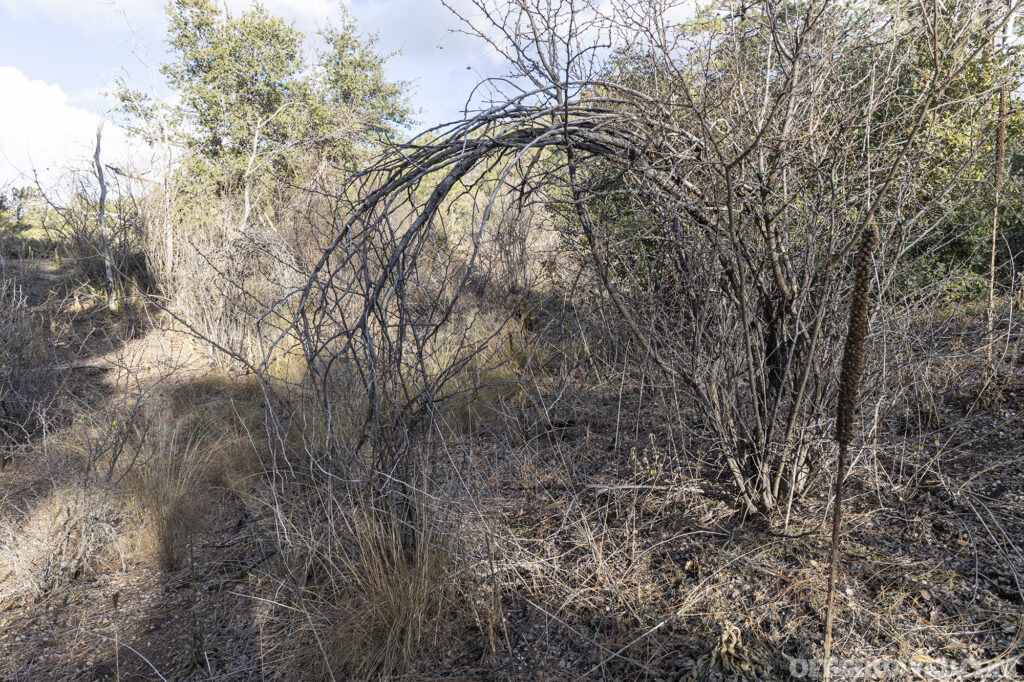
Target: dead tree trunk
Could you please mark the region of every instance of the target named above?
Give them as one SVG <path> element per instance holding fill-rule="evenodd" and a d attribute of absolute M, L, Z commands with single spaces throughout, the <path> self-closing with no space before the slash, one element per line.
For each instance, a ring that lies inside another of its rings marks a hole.
<path fill-rule="evenodd" d="M 105 275 L 107 286 L 107 302 L 108 308 L 114 309 L 115 299 L 113 267 L 105 219 L 105 202 L 107 191 L 101 159 L 101 145 L 102 131 L 107 118 L 102 118 L 97 128 L 94 161 L 100 190 L 98 202 L 98 221 L 102 247 L 102 256 L 104 260 Z"/>

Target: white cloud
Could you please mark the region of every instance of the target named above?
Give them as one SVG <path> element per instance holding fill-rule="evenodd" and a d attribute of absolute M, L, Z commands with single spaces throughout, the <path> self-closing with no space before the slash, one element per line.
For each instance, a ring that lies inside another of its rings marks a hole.
<path fill-rule="evenodd" d="M 0 139 L 0 186 L 8 183 L 23 184 L 30 182 L 35 171 L 46 184 L 56 182 L 67 170 L 88 167 L 95 143 L 95 135 L 101 116 L 69 104 L 67 94 L 57 85 L 30 79 L 14 66 L 0 66 Z M 109 163 L 121 163 L 136 159 L 137 155 L 125 132 L 109 123 L 104 129 L 103 144 L 103 159 Z"/>
<path fill-rule="evenodd" d="M 145 28 L 162 25 L 166 0 L 0 0 L 0 8 L 12 19 L 18 21 L 45 21 L 76 26 L 88 32 L 123 32 L 125 27 L 119 12 L 124 12 L 132 24 Z M 320 21 L 337 13 L 342 0 L 263 0 L 263 5 L 273 14 L 304 22 Z M 233 12 L 241 12 L 252 6 L 254 0 L 217 0 L 218 4 L 229 7 Z"/>
<path fill-rule="evenodd" d="M 17 21 L 48 21 L 60 24 L 76 26 L 89 33 L 123 32 L 125 27 L 118 10 L 124 11 L 134 25 L 147 26 L 158 23 L 162 20 L 164 4 L 162 0 L 0 0 L 0 6 L 11 19 Z"/>
<path fill-rule="evenodd" d="M 328 17 L 336 15 L 342 3 L 338 0 L 263 0 L 262 4 L 272 14 L 288 18 L 311 20 L 319 22 Z M 252 0 L 227 0 L 226 5 L 234 11 L 243 11 L 253 5 Z"/>
<path fill-rule="evenodd" d="M 340 6 L 346 6 L 357 22 L 360 31 L 379 33 L 382 51 L 402 50 L 402 56 L 389 63 L 388 71 L 392 78 L 415 81 L 413 96 L 414 108 L 423 109 L 425 121 L 431 123 L 455 117 L 478 79 L 501 70 L 492 50 L 480 41 L 451 30 L 460 28 L 460 23 L 439 0 L 262 0 L 270 13 L 295 21 L 297 27 L 309 33 L 317 26 L 340 17 Z M 113 69 L 117 67 L 136 68 L 125 44 L 122 64 L 98 62 L 89 47 L 98 41 L 123 40 L 128 37 L 125 22 L 116 9 L 120 7 L 157 59 L 166 26 L 163 9 L 167 0 L 75 0 L 0 0 L 0 21 L 8 20 L 28 31 L 45 35 L 47 23 L 70 27 L 82 34 L 82 45 L 60 46 L 74 51 L 72 58 L 96 66 L 96 72 Z M 92 82 L 58 80 L 69 92 L 73 103 L 94 105 L 94 99 L 79 99 L 78 93 L 95 86 Z M 238 14 L 252 6 L 253 0 L 214 0 Z M 471 0 L 447 0 L 464 13 L 475 14 Z M 30 67 L 31 55 L 25 54 L 26 63 L 17 66 Z"/>

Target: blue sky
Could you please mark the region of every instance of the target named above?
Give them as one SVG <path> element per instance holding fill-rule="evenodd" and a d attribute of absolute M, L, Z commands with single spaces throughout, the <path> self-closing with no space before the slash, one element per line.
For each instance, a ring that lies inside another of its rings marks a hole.
<path fill-rule="evenodd" d="M 148 89 L 147 71 L 132 54 L 132 36 L 125 15 L 156 65 L 166 60 L 164 0 L 73 0 L 0 0 L 0 184 L 23 184 L 30 169 L 39 169 L 45 182 L 54 180 L 64 168 L 86 164 L 97 124 L 111 100 L 102 94 L 117 75 L 127 76 L 139 89 Z M 424 127 L 460 117 L 466 96 L 484 75 L 497 75 L 503 70 L 488 46 L 454 31 L 460 24 L 440 0 L 342 0 L 362 33 L 377 33 L 382 51 L 402 51 L 387 66 L 391 78 L 413 81 L 411 100 Z M 291 20 L 308 33 L 339 14 L 340 0 L 264 0 L 263 4 L 273 13 Z M 139 154 L 119 130 L 107 129 L 104 134 L 105 154 L 116 157 Z M 251 0 L 219 0 L 236 12 L 246 9 Z M 471 6 L 469 0 L 458 0 L 452 4 L 469 13 Z M 158 85 L 162 97 L 171 94 Z"/>

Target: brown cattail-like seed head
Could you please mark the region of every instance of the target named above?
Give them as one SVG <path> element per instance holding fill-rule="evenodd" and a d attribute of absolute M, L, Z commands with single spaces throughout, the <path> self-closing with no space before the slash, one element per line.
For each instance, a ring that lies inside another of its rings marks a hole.
<path fill-rule="evenodd" d="M 857 405 L 857 397 L 862 370 L 868 322 L 869 296 L 873 254 L 879 240 L 877 227 L 873 221 L 864 230 L 854 266 L 854 283 L 849 318 L 849 324 L 840 377 L 839 400 L 837 411 L 836 438 L 837 442 L 848 445 L 853 439 L 853 428 Z"/>

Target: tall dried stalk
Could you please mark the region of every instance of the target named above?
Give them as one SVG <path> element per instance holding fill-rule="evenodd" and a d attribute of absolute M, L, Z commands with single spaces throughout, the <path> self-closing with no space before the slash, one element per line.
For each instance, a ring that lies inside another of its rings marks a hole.
<path fill-rule="evenodd" d="M 867 336 L 871 266 L 874 252 L 879 242 L 877 226 L 872 222 L 864 231 L 855 264 L 855 278 L 849 317 L 849 323 L 840 378 L 840 394 L 837 409 L 837 420 L 835 438 L 839 446 L 828 581 L 823 678 L 828 681 L 834 616 L 834 593 L 842 517 L 843 484 L 846 473 L 848 447 L 853 437 L 859 385 L 863 367 L 865 343 Z"/>
<path fill-rule="evenodd" d="M 990 247 L 990 254 L 986 318 L 987 329 L 986 346 L 987 371 L 990 377 L 994 378 L 995 374 L 994 359 L 995 337 L 994 331 L 996 263 L 998 238 L 999 211 L 1004 181 L 1006 122 L 1007 109 L 1006 96 L 1006 87 L 1005 82 L 1000 85 L 998 100 L 998 116 L 996 140 L 994 172 L 994 200 Z M 1005 48 L 1005 36 L 1003 40 Z"/>
<path fill-rule="evenodd" d="M 114 304 L 114 281 L 112 267 L 112 261 L 105 220 L 105 205 L 107 190 L 101 159 L 101 141 L 103 127 L 106 121 L 105 116 L 100 122 L 97 129 L 95 149 L 93 158 L 100 190 L 98 202 L 98 222 L 102 246 L 104 266 L 107 288 L 107 301 L 108 307 L 113 308 Z"/>

